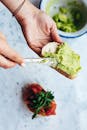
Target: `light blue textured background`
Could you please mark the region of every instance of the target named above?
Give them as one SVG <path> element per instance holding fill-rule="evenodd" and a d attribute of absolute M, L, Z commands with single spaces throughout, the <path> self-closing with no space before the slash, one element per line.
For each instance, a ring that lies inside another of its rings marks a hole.
<path fill-rule="evenodd" d="M 27 64 L 25 68 L 20 68 L 22 67 L 17 66 L 14 68 L 7 70 L 0 68 L 0 130 L 87 130 L 87 34 L 85 34 L 85 35 L 79 38 L 75 39 L 64 39 L 64 41 L 67 41 L 72 47 L 75 50 L 81 55 L 81 64 L 83 68 L 76 79 L 74 80 L 70 80 L 64 77 L 58 73 L 54 70 L 46 66 L 40 65 L 31 64 Z M 35 82 L 39 83 L 47 89 L 53 90 L 57 104 L 57 115 L 52 117 L 43 118 L 41 117 L 37 118 L 34 120 L 31 119 L 32 114 L 23 103 L 21 97 L 21 90 L 24 85 L 31 82 Z M 37 55 L 30 49 L 28 47 L 21 31 L 21 29 L 15 18 L 13 18 L 10 12 L 0 3 L 0 31 L 4 33 L 6 36 L 10 45 L 24 57 L 37 57 Z M 32 2 L 36 5 L 38 5 L 39 1 L 37 0 Z"/>

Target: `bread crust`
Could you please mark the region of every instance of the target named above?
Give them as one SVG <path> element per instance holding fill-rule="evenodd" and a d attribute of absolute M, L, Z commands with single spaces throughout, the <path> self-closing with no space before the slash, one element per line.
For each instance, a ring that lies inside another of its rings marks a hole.
<path fill-rule="evenodd" d="M 62 70 L 60 69 L 55 69 L 54 67 L 55 70 L 66 77 L 70 79 L 75 79 L 76 77 L 76 75 L 70 75 Z"/>

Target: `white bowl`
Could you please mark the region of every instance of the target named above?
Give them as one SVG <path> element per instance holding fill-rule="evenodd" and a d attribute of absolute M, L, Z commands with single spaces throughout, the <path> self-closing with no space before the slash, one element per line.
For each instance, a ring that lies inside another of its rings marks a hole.
<path fill-rule="evenodd" d="M 58 8 L 62 5 L 65 5 L 67 1 L 69 2 L 70 0 L 41 0 L 40 5 L 40 9 L 44 11 L 49 15 L 52 17 L 52 16 L 58 12 Z M 79 37 L 86 33 L 87 33 L 87 20 L 86 22 L 86 23 L 83 28 L 78 31 L 77 31 L 73 33 L 69 33 L 59 30 L 58 29 L 58 34 L 63 37 L 68 38 L 74 38 Z M 83 0 L 84 3 L 86 7 L 86 11 L 87 9 L 87 0 Z M 87 10 L 85 16 L 86 18 L 87 19 Z M 57 7 L 57 11 L 56 8 L 54 10 L 55 5 Z M 48 10 L 48 12 L 46 8 L 50 8 Z M 77 0 L 80 1 L 82 0 Z"/>

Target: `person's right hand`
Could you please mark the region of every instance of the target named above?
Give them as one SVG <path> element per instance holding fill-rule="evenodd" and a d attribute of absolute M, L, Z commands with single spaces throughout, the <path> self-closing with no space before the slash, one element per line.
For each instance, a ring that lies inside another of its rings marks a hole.
<path fill-rule="evenodd" d="M 4 35 L 0 32 L 0 67 L 2 67 L 6 69 L 9 68 L 13 67 L 17 64 L 22 65 L 23 61 L 23 58 L 18 54 L 16 54 L 18 53 L 14 51 L 8 44 Z"/>

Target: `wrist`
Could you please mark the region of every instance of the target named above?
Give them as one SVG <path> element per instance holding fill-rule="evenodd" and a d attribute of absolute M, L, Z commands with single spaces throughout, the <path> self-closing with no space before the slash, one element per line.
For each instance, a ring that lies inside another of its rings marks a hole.
<path fill-rule="evenodd" d="M 33 7 L 33 3 L 32 5 L 28 0 L 26 0 L 22 7 L 21 8 L 18 12 L 15 17 L 16 17 L 16 19 L 20 22 L 28 18 L 28 16 L 31 20 L 32 16 L 33 18 L 35 14 L 39 13 L 39 9 L 34 6 Z"/>

